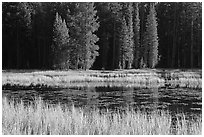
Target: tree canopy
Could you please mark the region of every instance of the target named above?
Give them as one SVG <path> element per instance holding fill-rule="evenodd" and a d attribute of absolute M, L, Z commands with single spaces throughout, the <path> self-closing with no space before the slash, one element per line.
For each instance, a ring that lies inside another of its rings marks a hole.
<path fill-rule="evenodd" d="M 132 2 L 47 2 L 2 2 L 2 55 L 3 69 L 85 69 L 110 69 L 153 68 L 157 67 L 166 68 L 202 68 L 202 3 L 198 2 L 175 2 L 173 3 L 167 2 L 156 3 Z"/>

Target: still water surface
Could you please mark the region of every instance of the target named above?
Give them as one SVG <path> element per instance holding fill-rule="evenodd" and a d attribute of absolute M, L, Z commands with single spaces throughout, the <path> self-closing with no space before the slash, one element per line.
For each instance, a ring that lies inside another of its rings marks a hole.
<path fill-rule="evenodd" d="M 75 87 L 64 89 L 54 89 L 22 90 L 3 90 L 3 97 L 16 100 L 22 99 L 26 102 L 31 102 L 37 97 L 41 97 L 45 101 L 49 103 L 54 104 L 59 103 L 69 105 L 74 105 L 77 107 L 96 107 L 101 109 L 104 108 L 114 109 L 130 107 L 138 108 L 141 110 L 152 110 L 161 109 L 168 110 L 171 112 L 177 112 L 175 113 L 181 112 L 189 114 L 200 114 L 202 111 L 202 89 L 198 89 L 176 88 L 173 89 L 169 88 L 155 88 L 145 89 L 126 87 L 85 87 L 81 88 Z"/>

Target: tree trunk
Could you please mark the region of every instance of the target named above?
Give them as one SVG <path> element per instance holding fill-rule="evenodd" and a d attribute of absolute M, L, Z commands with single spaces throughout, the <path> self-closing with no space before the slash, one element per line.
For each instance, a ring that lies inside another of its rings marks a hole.
<path fill-rule="evenodd" d="M 197 64 L 198 68 L 202 67 L 202 45 L 199 44 L 199 40 L 200 34 L 198 31 L 197 35 L 197 39 L 198 37 L 197 42 L 198 45 L 197 50 Z"/>
<path fill-rule="evenodd" d="M 176 37 L 177 31 L 176 33 L 177 29 L 176 31 L 177 17 L 177 3 L 175 3 L 174 14 L 174 19 L 173 34 L 173 40 L 172 55 L 172 62 L 171 67 L 174 68 L 175 66 L 175 60 L 176 46 Z"/>
<path fill-rule="evenodd" d="M 103 40 L 102 49 L 102 68 L 105 69 L 106 69 L 107 65 L 107 60 L 108 62 L 107 58 L 108 60 L 107 56 L 108 58 L 109 43 L 109 34 L 105 32 L 103 33 L 103 37 L 102 42 Z"/>
<path fill-rule="evenodd" d="M 194 25 L 194 23 L 192 18 L 192 21 L 191 21 L 191 46 L 190 46 L 190 49 L 191 49 L 190 53 L 192 53 L 190 54 L 190 64 L 191 64 L 191 68 L 193 68 L 194 62 L 193 62 L 193 53 L 194 51 L 193 51 L 193 43 L 194 41 L 193 41 L 193 25 Z M 193 18 L 193 17 L 192 17 Z"/>
<path fill-rule="evenodd" d="M 41 62 L 41 46 L 38 46 L 42 43 L 42 41 L 40 37 L 37 41 L 38 53 L 38 63 L 37 67 L 40 68 L 42 67 Z M 40 40 L 40 44 L 39 43 Z"/>
<path fill-rule="evenodd" d="M 47 65 L 46 60 L 46 50 L 47 52 L 46 47 L 46 37 L 44 33 L 43 46 L 44 46 L 43 51 L 43 69 L 47 68 L 46 67 L 46 63 Z"/>
<path fill-rule="evenodd" d="M 149 51 L 147 45 L 146 45 L 143 47 L 144 51 L 144 63 L 146 67 L 149 67 L 148 59 L 149 55 Z M 148 46 L 149 46 L 149 45 L 148 44 Z"/>
<path fill-rule="evenodd" d="M 140 23 L 141 21 L 140 26 L 141 24 L 140 31 L 141 29 L 140 38 L 140 60 L 139 58 L 140 62 L 139 61 L 140 67 L 144 67 L 142 66 L 141 65 L 143 65 L 145 61 L 143 60 L 145 60 L 144 57 L 144 50 L 145 50 L 143 46 L 143 42 L 144 32 L 144 24 L 145 26 L 144 19 L 145 21 L 144 12 L 144 8 L 145 8 L 143 3 L 141 3 L 141 18 Z"/>
<path fill-rule="evenodd" d="M 181 45 L 182 43 L 181 48 L 181 67 L 184 67 L 185 66 L 184 61 L 185 51 L 184 53 L 185 45 L 185 31 L 183 29 L 182 34 L 182 40 Z"/>
<path fill-rule="evenodd" d="M 139 66 L 139 45 L 140 35 L 139 37 L 140 33 L 140 26 L 138 26 L 138 24 L 140 25 L 139 12 L 138 3 L 136 3 L 134 7 L 135 9 L 135 14 L 136 14 L 134 18 L 134 24 L 133 22 L 134 26 L 134 41 L 135 39 L 134 43 L 135 47 L 134 45 L 134 59 L 133 57 L 134 61 L 133 66 L 134 68 L 138 68 Z"/>
<path fill-rule="evenodd" d="M 20 65 L 20 51 L 19 47 L 20 49 L 19 42 L 19 26 L 17 22 L 17 26 L 16 39 L 16 53 L 17 57 L 16 55 L 17 59 L 16 57 L 17 61 L 16 68 L 19 69 Z"/>
<path fill-rule="evenodd" d="M 113 32 L 114 30 L 113 34 L 114 32 L 113 37 L 113 57 L 112 60 L 113 58 L 112 63 L 112 69 L 115 69 L 115 41 L 116 35 L 115 28 L 116 24 L 114 19 L 113 28 Z"/>
<path fill-rule="evenodd" d="M 178 67 L 179 69 L 180 67 L 180 52 L 179 54 L 180 50 L 178 46 L 178 52 L 177 50 L 178 58 L 177 59 L 178 63 L 177 61 Z"/>

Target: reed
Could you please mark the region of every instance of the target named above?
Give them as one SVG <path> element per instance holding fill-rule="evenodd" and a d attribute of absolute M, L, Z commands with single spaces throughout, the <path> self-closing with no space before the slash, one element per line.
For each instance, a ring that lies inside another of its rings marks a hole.
<path fill-rule="evenodd" d="M 127 135 L 131 134 L 142 135 L 156 135 L 163 134 L 161 135 L 172 134 L 201 134 L 202 130 L 202 124 L 201 115 L 196 118 L 187 119 L 184 114 L 176 116 L 176 120 L 172 117 L 168 111 L 158 111 L 149 113 L 141 111 L 135 111 L 132 109 L 127 109 L 124 111 L 116 111 L 92 109 L 71 107 L 67 107 L 59 104 L 51 105 L 46 103 L 40 99 L 36 99 L 34 103 L 28 104 L 23 103 L 23 101 L 17 103 L 13 101 L 10 101 L 3 97 L 2 112 L 2 134 L 23 135 L 64 135 L 111 135 Z"/>

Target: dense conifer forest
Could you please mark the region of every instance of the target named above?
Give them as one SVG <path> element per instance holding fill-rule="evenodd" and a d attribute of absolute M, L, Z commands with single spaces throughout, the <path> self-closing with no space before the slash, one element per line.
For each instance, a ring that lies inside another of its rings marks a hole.
<path fill-rule="evenodd" d="M 143 3 L 145 2 L 134 3 L 126 2 L 122 3 L 116 2 L 112 3 L 108 2 L 83 3 L 65 2 L 6 2 L 2 2 L 2 61 L 3 69 L 95 69 L 110 69 L 153 68 L 202 68 L 202 3 L 194 2 L 189 2 L 185 3 L 177 2 L 169 3 L 165 2 L 159 3 Z"/>

